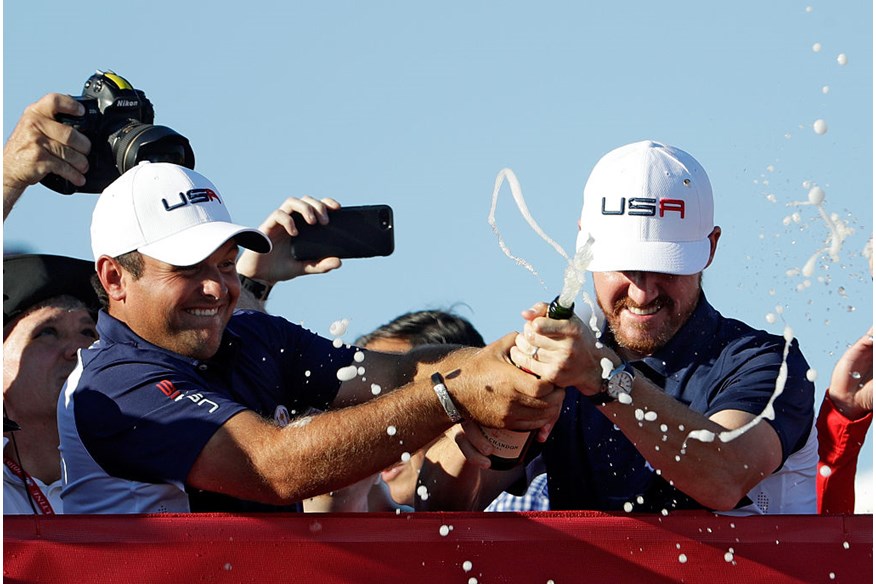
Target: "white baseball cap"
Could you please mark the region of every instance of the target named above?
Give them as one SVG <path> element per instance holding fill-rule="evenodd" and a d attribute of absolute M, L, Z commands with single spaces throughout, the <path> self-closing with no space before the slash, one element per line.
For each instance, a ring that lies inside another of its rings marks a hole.
<path fill-rule="evenodd" d="M 642 271 L 684 275 L 700 273 L 708 263 L 710 252 L 709 236 L 714 228 L 712 189 L 706 172 L 693 157 L 678 148 L 651 141 L 641 141 L 612 150 L 596 163 L 585 186 L 577 246 L 578 250 L 592 237 L 590 271 Z"/>
<path fill-rule="evenodd" d="M 233 237 L 240 246 L 261 253 L 271 251 L 271 242 L 261 231 L 232 223 L 230 214 L 216 187 L 207 178 L 192 170 L 175 164 L 142 162 L 111 183 L 100 195 L 93 213 L 91 228 L 91 243 L 95 261 L 103 255 L 114 257 L 136 250 L 160 261 L 177 266 L 191 266 L 203 260 Z"/>

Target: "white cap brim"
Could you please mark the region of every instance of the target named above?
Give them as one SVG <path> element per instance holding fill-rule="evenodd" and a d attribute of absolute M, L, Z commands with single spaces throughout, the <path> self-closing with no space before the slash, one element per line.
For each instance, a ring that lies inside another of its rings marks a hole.
<path fill-rule="evenodd" d="M 201 262 L 229 240 L 234 239 L 238 245 L 259 253 L 268 253 L 272 247 L 270 239 L 259 230 L 221 221 L 213 221 L 194 226 L 147 245 L 139 247 L 138 251 L 157 260 L 176 266 L 189 266 Z"/>
<path fill-rule="evenodd" d="M 708 238 L 690 242 L 632 242 L 626 245 L 617 241 L 604 239 L 594 240 L 591 245 L 592 259 L 587 269 L 592 272 L 644 271 L 677 275 L 691 275 L 703 271 L 708 263 L 712 244 Z M 578 250 L 586 241 L 588 235 L 583 231 L 578 234 Z"/>

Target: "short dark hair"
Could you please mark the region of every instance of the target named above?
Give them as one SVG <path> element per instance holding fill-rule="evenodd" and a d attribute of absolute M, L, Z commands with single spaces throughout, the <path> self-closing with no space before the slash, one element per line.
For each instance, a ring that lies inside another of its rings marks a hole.
<path fill-rule="evenodd" d="M 139 279 L 142 275 L 145 267 L 145 263 L 142 254 L 135 250 L 121 255 L 114 258 L 122 267 L 126 271 L 131 274 L 134 280 Z M 109 298 L 100 281 L 96 273 L 91 278 L 91 283 L 97 296 L 102 308 L 107 309 L 109 306 Z"/>
<path fill-rule="evenodd" d="M 481 335 L 468 320 L 449 311 L 433 310 L 424 310 L 405 313 L 371 332 L 360 337 L 355 344 L 360 346 L 364 346 L 378 339 L 400 339 L 408 342 L 413 346 L 428 344 L 455 344 L 476 347 L 483 347 L 486 343 Z"/>

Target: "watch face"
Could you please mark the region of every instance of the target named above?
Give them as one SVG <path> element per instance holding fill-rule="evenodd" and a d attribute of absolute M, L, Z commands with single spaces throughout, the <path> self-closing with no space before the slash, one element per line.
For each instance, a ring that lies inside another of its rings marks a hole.
<path fill-rule="evenodd" d="M 607 386 L 607 391 L 611 397 L 616 398 L 621 394 L 627 394 L 631 393 L 633 382 L 633 376 L 628 371 L 622 370 L 615 373 L 609 380 Z"/>

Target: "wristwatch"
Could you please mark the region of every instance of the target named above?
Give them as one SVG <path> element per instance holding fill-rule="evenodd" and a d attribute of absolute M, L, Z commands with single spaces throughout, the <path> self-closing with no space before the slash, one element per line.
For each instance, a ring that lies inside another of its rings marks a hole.
<path fill-rule="evenodd" d="M 629 395 L 632 390 L 633 383 L 635 376 L 635 370 L 629 363 L 623 362 L 622 364 L 610 372 L 609 376 L 603 380 L 603 388 L 599 393 L 585 397 L 595 405 L 604 405 L 618 399 L 621 394 Z"/>

